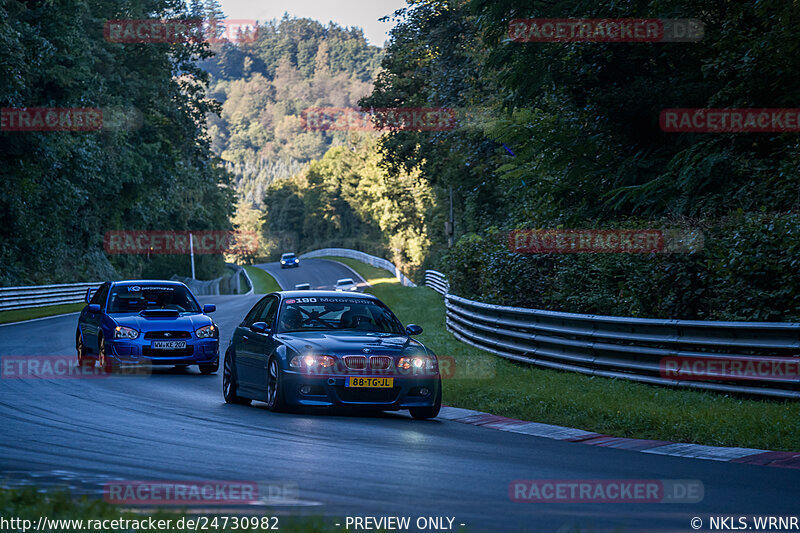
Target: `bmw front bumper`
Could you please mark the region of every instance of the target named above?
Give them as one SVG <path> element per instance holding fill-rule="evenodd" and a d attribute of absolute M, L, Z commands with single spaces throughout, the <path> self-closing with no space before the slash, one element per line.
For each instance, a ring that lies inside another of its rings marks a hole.
<path fill-rule="evenodd" d="M 402 410 L 414 407 L 428 407 L 434 404 L 441 387 L 439 374 L 430 374 L 413 376 L 377 374 L 312 374 L 284 369 L 282 373 L 282 387 L 286 404 L 294 406 L 330 406 L 375 407 L 384 410 Z M 345 387 L 348 377 L 362 377 L 393 378 L 393 388 L 365 388 Z"/>

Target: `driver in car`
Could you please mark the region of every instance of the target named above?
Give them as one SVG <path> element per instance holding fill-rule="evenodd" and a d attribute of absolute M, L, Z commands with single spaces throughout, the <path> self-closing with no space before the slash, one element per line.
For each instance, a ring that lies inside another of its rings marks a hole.
<path fill-rule="evenodd" d="M 341 318 L 341 329 L 371 329 L 372 322 L 372 318 L 362 311 L 360 312 L 351 309 L 343 314 Z"/>
<path fill-rule="evenodd" d="M 281 323 L 283 331 L 292 331 L 302 329 L 303 318 L 301 313 L 297 308 L 288 307 L 282 316 Z"/>

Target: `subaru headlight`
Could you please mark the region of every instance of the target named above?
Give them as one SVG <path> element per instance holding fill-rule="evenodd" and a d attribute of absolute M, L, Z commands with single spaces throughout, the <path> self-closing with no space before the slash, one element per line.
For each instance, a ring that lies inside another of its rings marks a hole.
<path fill-rule="evenodd" d="M 196 336 L 201 339 L 212 338 L 218 338 L 219 335 L 218 328 L 213 324 L 204 326 L 196 330 Z"/>
<path fill-rule="evenodd" d="M 139 337 L 139 332 L 135 329 L 123 326 L 118 326 L 115 328 L 114 337 L 116 339 L 135 339 Z"/>

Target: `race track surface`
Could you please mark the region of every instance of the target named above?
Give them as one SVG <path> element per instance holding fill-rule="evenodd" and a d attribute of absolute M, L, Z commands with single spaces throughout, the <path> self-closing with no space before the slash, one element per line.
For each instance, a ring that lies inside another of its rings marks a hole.
<path fill-rule="evenodd" d="M 800 473 L 795 470 L 660 456 L 556 441 L 440 420 L 414 421 L 404 413 L 369 416 L 336 413 L 272 414 L 259 402 L 250 407 L 225 405 L 221 392 L 221 375 L 201 376 L 194 367 L 186 371 L 169 368 L 138 376 L 122 375 L 102 378 L 62 379 L 8 378 L 0 379 L 0 474 L 7 484 L 65 485 L 79 492 L 99 495 L 109 479 L 146 480 L 236 480 L 297 484 L 297 500 L 249 508 L 250 512 L 325 515 L 333 525 L 344 516 L 449 516 L 472 531 L 691 531 L 690 518 L 702 517 L 707 531 L 708 515 L 796 515 L 800 498 Z M 519 479 L 701 479 L 706 491 L 702 502 L 687 504 L 645 503 L 516 503 L 509 499 L 509 482 Z M 77 315 L 70 315 L 0 327 L 0 356 L 73 355 Z M 282 271 L 273 264 L 265 266 L 284 285 L 305 282 L 321 288 L 353 273 L 327 261 L 305 260 L 299 269 Z M 213 315 L 221 329 L 221 351 L 226 347 L 233 329 L 260 295 L 203 297 L 200 303 L 216 303 L 219 309 Z"/>
<path fill-rule="evenodd" d="M 360 292 L 368 285 L 357 273 L 345 265 L 339 262 L 321 259 L 302 259 L 298 268 L 281 268 L 280 263 L 269 263 L 254 266 L 261 267 L 274 277 L 283 290 L 294 290 L 296 284 L 309 283 L 312 289 L 333 290 L 337 279 L 350 278 L 357 283 Z"/>

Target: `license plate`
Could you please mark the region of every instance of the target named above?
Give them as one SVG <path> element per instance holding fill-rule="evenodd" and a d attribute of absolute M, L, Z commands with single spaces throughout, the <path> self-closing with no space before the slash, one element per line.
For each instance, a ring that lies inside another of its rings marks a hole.
<path fill-rule="evenodd" d="M 345 387 L 362 388 L 393 388 L 393 378 L 376 378 L 354 377 L 349 377 L 345 383 Z"/>
<path fill-rule="evenodd" d="M 151 347 L 154 349 L 169 350 L 184 349 L 186 346 L 186 341 L 153 341 Z"/>

